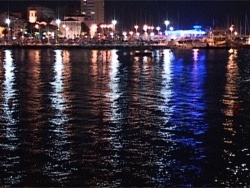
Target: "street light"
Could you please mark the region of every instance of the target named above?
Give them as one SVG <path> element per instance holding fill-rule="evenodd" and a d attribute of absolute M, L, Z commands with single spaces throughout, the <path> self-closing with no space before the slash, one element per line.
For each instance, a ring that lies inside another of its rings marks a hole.
<path fill-rule="evenodd" d="M 148 26 L 149 25 L 144 25 L 143 28 L 144 31 L 147 32 Z"/>
<path fill-rule="evenodd" d="M 167 20 L 165 22 L 164 20 L 164 24 L 166 25 L 166 28 L 170 23 L 171 22 Z"/>
<path fill-rule="evenodd" d="M 117 20 L 112 20 L 111 24 L 112 22 L 114 33 L 115 31 L 115 25 L 117 24 Z"/>
<path fill-rule="evenodd" d="M 168 26 L 170 23 L 170 21 L 166 20 L 164 23 L 166 27 L 166 32 L 168 27 Z"/>
<path fill-rule="evenodd" d="M 231 31 L 230 37 L 232 40 L 232 37 L 233 25 L 230 25 L 232 26 L 228 29 Z"/>
<path fill-rule="evenodd" d="M 127 32 L 125 31 L 123 32 L 122 33 L 123 37 L 124 35 L 124 40 L 128 39 L 127 38 Z"/>
<path fill-rule="evenodd" d="M 157 35 L 159 35 L 160 27 L 158 26 L 156 27 L 157 33 Z"/>
<path fill-rule="evenodd" d="M 58 41 L 59 28 L 61 21 L 60 19 L 59 19 L 56 20 L 57 28 L 58 31 L 56 35 L 57 41 L 58 43 Z"/>
<path fill-rule="evenodd" d="M 38 38 L 40 41 L 40 27 L 37 23 L 35 26 L 35 27 L 38 31 Z"/>
<path fill-rule="evenodd" d="M 140 26 L 136 25 L 134 27 L 136 31 L 137 34 L 137 31 L 139 27 Z"/>
<path fill-rule="evenodd" d="M 8 41 L 9 43 L 10 33 L 10 22 L 11 22 L 9 18 L 7 18 L 6 21 L 5 21 L 8 26 Z"/>
<path fill-rule="evenodd" d="M 133 31 L 131 31 L 129 32 L 130 36 L 130 39 L 132 39 L 133 33 Z"/>
<path fill-rule="evenodd" d="M 57 18 L 56 23 L 59 31 L 59 26 L 61 22 L 61 21 L 62 20 L 58 19 Z"/>

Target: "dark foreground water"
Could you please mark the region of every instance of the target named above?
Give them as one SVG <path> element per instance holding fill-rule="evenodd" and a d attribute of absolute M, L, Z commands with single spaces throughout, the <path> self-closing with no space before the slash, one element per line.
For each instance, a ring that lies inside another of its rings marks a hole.
<path fill-rule="evenodd" d="M 250 186 L 250 180 L 250 73 L 250 50 L 236 50 L 232 51 L 224 50 L 156 50 L 152 57 L 132 57 L 129 51 L 105 50 L 29 50 L 0 50 L 0 179 L 0 186 L 107 186 L 111 187 L 146 186 Z"/>

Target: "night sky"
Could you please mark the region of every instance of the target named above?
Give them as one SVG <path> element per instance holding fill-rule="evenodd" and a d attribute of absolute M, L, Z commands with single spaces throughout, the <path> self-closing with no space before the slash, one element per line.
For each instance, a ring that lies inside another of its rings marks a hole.
<path fill-rule="evenodd" d="M 110 22 L 114 17 L 118 22 L 117 27 L 124 29 L 131 29 L 136 23 L 140 25 L 147 23 L 148 24 L 163 26 L 164 20 L 168 19 L 175 28 L 184 28 L 191 27 L 195 24 L 199 24 L 203 26 L 226 26 L 230 23 L 239 24 L 239 23 L 244 24 L 246 15 L 250 17 L 250 1 L 180 1 L 176 0 L 174 1 L 160 0 L 162 1 L 152 0 L 149 1 L 145 0 L 140 1 L 132 0 L 105 0 L 105 18 L 106 22 Z M 20 11 L 25 10 L 28 5 L 36 3 L 45 6 L 50 7 L 54 9 L 58 6 L 80 5 L 79 1 L 75 0 L 68 1 L 66 0 L 55 1 L 23 0 L 4 1 L 0 0 L 0 10 L 4 11 L 8 9 L 15 11 Z"/>

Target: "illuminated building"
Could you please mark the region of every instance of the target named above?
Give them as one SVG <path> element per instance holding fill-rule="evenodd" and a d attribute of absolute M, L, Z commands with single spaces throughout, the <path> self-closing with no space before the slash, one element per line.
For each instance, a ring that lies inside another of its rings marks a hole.
<path fill-rule="evenodd" d="M 85 15 L 85 21 L 94 24 L 104 23 L 104 0 L 81 0 L 81 14 Z"/>
<path fill-rule="evenodd" d="M 64 35 L 64 37 L 73 39 L 80 36 L 81 34 L 81 26 L 82 20 L 78 19 L 76 18 L 78 17 L 65 17 L 65 18 L 62 22 L 60 30 L 63 31 Z"/>
<path fill-rule="evenodd" d="M 49 8 L 40 6 L 31 6 L 27 8 L 27 12 L 29 23 L 35 23 L 37 21 L 44 21 L 49 22 L 53 19 L 55 18 L 55 14 L 53 10 Z"/>
<path fill-rule="evenodd" d="M 200 26 L 193 26 L 193 29 L 185 30 L 166 30 L 165 32 L 165 36 L 166 34 L 167 38 L 172 39 L 191 38 L 202 38 L 205 34 L 206 36 L 206 32 L 202 30 Z"/>

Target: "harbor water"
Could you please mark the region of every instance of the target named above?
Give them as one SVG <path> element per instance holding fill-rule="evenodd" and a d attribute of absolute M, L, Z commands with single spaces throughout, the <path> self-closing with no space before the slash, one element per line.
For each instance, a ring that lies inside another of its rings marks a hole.
<path fill-rule="evenodd" d="M 141 186 L 145 187 L 164 186 L 250 186 L 250 147 L 250 49 L 219 49 L 213 50 L 171 49 L 154 50 L 151 56 L 134 56 L 129 49 L 118 50 L 64 49 L 0 49 L 0 186 L 33 186 L 122 187 Z"/>

